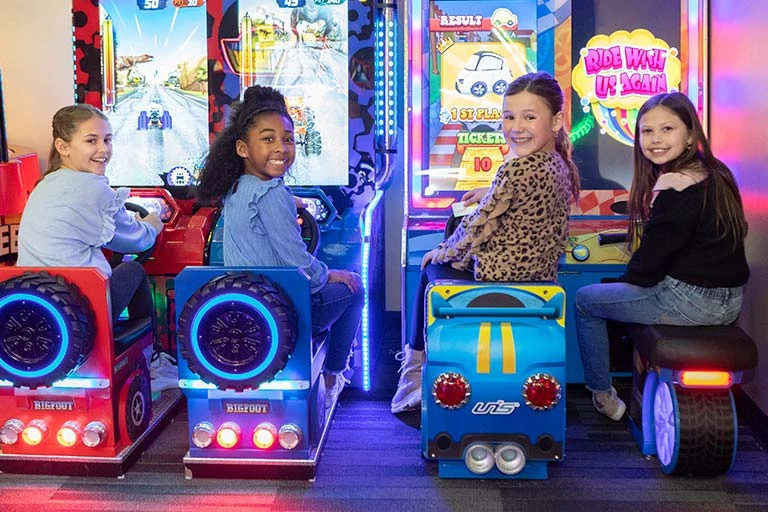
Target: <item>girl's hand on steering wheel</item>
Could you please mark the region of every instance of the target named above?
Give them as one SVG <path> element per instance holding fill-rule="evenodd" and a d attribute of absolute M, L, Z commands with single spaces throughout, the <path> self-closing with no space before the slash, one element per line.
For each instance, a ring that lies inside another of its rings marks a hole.
<path fill-rule="evenodd" d="M 137 220 L 147 223 L 152 226 L 158 235 L 164 228 L 164 224 L 160 218 L 156 213 L 150 212 L 145 216 L 141 218 L 137 212 Z"/>

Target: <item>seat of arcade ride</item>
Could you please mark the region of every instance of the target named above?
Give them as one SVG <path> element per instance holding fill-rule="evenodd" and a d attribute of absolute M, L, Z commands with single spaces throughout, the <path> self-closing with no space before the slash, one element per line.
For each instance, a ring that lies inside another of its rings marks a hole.
<path fill-rule="evenodd" d="M 143 337 L 152 330 L 153 326 L 151 317 L 143 317 L 135 319 L 121 319 L 113 323 L 113 336 L 114 340 L 115 354 L 118 355 L 124 352 L 134 343 Z"/>
<path fill-rule="evenodd" d="M 756 367 L 758 359 L 757 349 L 753 340 L 741 329 L 735 325 L 723 326 L 683 326 L 627 324 L 627 331 L 640 355 L 657 365 L 668 368 L 692 367 L 734 371 L 748 370 Z"/>

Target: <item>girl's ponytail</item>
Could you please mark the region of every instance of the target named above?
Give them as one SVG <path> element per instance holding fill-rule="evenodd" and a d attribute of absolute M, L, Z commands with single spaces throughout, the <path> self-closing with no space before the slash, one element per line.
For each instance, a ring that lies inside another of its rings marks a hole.
<path fill-rule="evenodd" d="M 572 158 L 573 146 L 567 133 L 564 127 L 561 127 L 555 136 L 555 148 L 565 161 L 570 171 L 572 199 L 574 203 L 577 203 L 579 199 L 580 185 L 580 177 L 578 169 Z"/>

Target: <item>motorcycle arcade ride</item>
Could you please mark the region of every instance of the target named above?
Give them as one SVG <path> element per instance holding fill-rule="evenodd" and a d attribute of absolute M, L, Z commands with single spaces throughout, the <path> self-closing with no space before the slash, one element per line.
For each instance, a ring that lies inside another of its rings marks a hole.
<path fill-rule="evenodd" d="M 548 475 L 548 462 L 564 459 L 565 423 L 565 381 L 566 375 L 564 290 L 555 283 L 490 283 L 438 280 L 428 287 L 426 305 L 426 335 L 427 355 L 422 374 L 422 451 L 424 458 L 439 461 L 439 477 L 446 478 L 546 479 Z"/>
<path fill-rule="evenodd" d="M 336 403 L 325 411 L 325 384 L 321 374 L 326 352 L 325 336 L 312 337 L 309 279 L 296 268 L 188 267 L 178 275 L 176 282 L 176 303 L 185 305 L 177 311 L 180 386 L 187 399 L 190 448 L 184 458 L 186 477 L 293 479 L 313 479 Z M 299 217 L 305 242 L 312 253 L 317 246 L 319 231 L 313 217 L 300 208 Z M 219 254 L 222 248 L 212 245 L 211 255 Z"/>
<path fill-rule="evenodd" d="M 642 454 L 648 457 L 656 454 L 663 473 L 679 475 L 712 476 L 729 472 L 734 465 L 737 449 L 738 427 L 737 412 L 731 387 L 743 381 L 745 371 L 753 369 L 757 366 L 758 356 L 755 342 L 737 326 L 700 326 L 692 327 L 628 324 L 627 331 L 635 347 L 633 370 L 633 389 L 628 418 L 630 428 Z"/>
<path fill-rule="evenodd" d="M 149 359 L 152 355 L 154 334 L 151 317 L 112 322 L 107 278 L 95 268 L 44 268 L 0 267 L 0 434 L 0 471 L 12 473 L 121 476 L 170 420 L 181 399 L 181 392 L 176 389 L 164 391 L 153 401 L 150 385 Z"/>

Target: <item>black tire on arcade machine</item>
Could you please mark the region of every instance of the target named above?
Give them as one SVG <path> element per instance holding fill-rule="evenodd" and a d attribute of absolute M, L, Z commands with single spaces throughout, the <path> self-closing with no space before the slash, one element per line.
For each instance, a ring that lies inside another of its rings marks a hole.
<path fill-rule="evenodd" d="M 149 371 L 145 363 L 142 363 L 139 371 L 130 382 L 125 403 L 125 424 L 129 439 L 134 442 L 146 431 L 149 426 L 152 415 L 150 377 Z"/>
<path fill-rule="evenodd" d="M 314 418 L 312 425 L 313 430 L 311 434 L 313 444 L 319 443 L 325 424 L 328 412 L 325 407 L 325 398 L 326 392 L 325 381 L 322 374 L 318 377 L 316 389 L 317 393 L 315 397 L 315 409 L 317 412 Z"/>
<path fill-rule="evenodd" d="M 736 438 L 736 413 L 730 389 L 689 389 L 663 382 L 657 387 L 654 399 L 654 418 L 657 454 L 663 472 L 667 474 L 701 476 L 712 476 L 728 472 L 734 459 L 737 445 Z"/>
<path fill-rule="evenodd" d="M 10 380 L 17 387 L 25 386 L 33 389 L 43 386 L 48 386 L 65 377 L 80 366 L 87 358 L 93 347 L 95 334 L 94 325 L 94 314 L 87 299 L 76 286 L 60 276 L 52 276 L 47 271 L 29 272 L 0 284 L 0 366 L 0 379 Z"/>
<path fill-rule="evenodd" d="M 229 273 L 212 280 L 203 286 L 188 299 L 179 317 L 178 340 L 182 355 L 188 363 L 190 370 L 196 373 L 205 381 L 215 385 L 220 389 L 242 390 L 256 387 L 265 382 L 272 380 L 285 366 L 296 344 L 298 319 L 296 312 L 290 300 L 281 288 L 263 275 L 247 273 Z M 270 324 L 274 326 L 274 339 Z"/>

